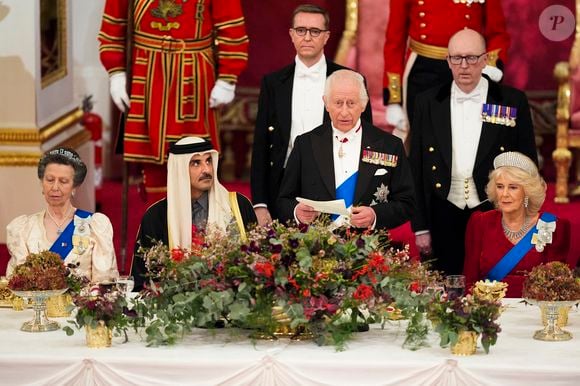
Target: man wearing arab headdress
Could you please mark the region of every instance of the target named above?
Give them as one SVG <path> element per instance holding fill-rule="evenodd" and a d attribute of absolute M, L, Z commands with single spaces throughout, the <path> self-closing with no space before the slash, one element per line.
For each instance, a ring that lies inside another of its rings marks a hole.
<path fill-rule="evenodd" d="M 190 248 L 192 244 L 192 234 L 195 229 L 200 230 L 209 227 L 221 230 L 234 229 L 238 231 L 241 237 L 245 239 L 245 228 L 252 223 L 256 223 L 256 217 L 250 201 L 241 194 L 227 191 L 217 179 L 218 155 L 211 142 L 199 137 L 186 137 L 171 145 L 168 161 L 167 198 L 159 201 L 149 207 L 142 219 L 136 242 L 131 272 L 135 279 L 135 291 L 142 288 L 146 272 L 145 262 L 138 252 L 140 246 L 146 248 L 151 246 L 154 241 L 161 241 L 171 249 L 179 247 Z"/>

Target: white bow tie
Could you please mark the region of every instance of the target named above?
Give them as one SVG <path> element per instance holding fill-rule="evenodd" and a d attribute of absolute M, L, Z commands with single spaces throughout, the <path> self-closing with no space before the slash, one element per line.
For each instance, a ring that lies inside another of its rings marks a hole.
<path fill-rule="evenodd" d="M 479 92 L 475 92 L 475 93 L 467 95 L 465 94 L 456 96 L 455 99 L 457 103 L 462 103 L 466 101 L 481 102 L 481 95 Z"/>
<path fill-rule="evenodd" d="M 309 78 L 313 80 L 317 80 L 321 74 L 319 70 L 318 69 L 314 70 L 305 69 L 301 68 L 297 68 L 296 73 L 297 77 L 302 78 Z"/>

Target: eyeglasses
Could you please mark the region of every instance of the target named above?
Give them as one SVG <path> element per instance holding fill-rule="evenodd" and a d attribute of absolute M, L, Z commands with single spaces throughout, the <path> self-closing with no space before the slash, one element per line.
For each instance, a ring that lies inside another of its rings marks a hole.
<path fill-rule="evenodd" d="M 329 30 L 315 28 L 297 27 L 296 28 L 292 28 L 297 35 L 302 37 L 306 35 L 307 32 L 309 32 L 311 37 L 316 37 L 320 36 L 321 33 Z"/>
<path fill-rule="evenodd" d="M 448 58 L 451 64 L 456 65 L 460 65 L 463 61 L 465 58 L 466 63 L 470 65 L 473 65 L 477 63 L 482 56 L 486 55 L 485 51 L 484 53 L 483 53 L 479 55 L 468 55 L 464 56 L 456 55 L 452 55 L 448 56 Z"/>

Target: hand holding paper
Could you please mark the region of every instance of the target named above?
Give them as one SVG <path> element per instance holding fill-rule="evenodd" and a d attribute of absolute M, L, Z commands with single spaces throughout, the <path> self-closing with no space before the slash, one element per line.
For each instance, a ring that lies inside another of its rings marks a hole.
<path fill-rule="evenodd" d="M 317 211 L 310 206 L 304 203 L 299 203 L 295 208 L 294 214 L 297 221 L 304 224 L 309 224 L 313 222 L 317 218 L 320 213 L 321 212 Z"/>
<path fill-rule="evenodd" d="M 347 216 L 350 214 L 348 210 L 345 205 L 345 201 L 343 199 L 328 201 L 318 201 L 297 197 L 297 202 L 305 204 L 311 207 L 316 211 L 324 213 L 342 215 Z"/>

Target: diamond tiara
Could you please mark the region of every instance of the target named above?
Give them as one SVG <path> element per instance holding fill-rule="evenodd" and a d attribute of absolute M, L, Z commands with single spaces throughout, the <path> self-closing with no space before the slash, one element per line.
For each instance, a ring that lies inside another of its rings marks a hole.
<path fill-rule="evenodd" d="M 521 169 L 525 171 L 530 175 L 534 175 L 538 174 L 538 170 L 536 166 L 532 160 L 528 157 L 521 153 L 517 152 L 504 152 L 495 157 L 493 164 L 495 169 L 502 167 L 515 167 Z"/>
<path fill-rule="evenodd" d="M 71 161 L 78 164 L 82 164 L 82 160 L 75 155 L 75 154 L 68 150 L 61 148 L 57 148 L 46 153 L 46 156 L 51 155 L 59 155 L 63 156 L 67 158 Z"/>

